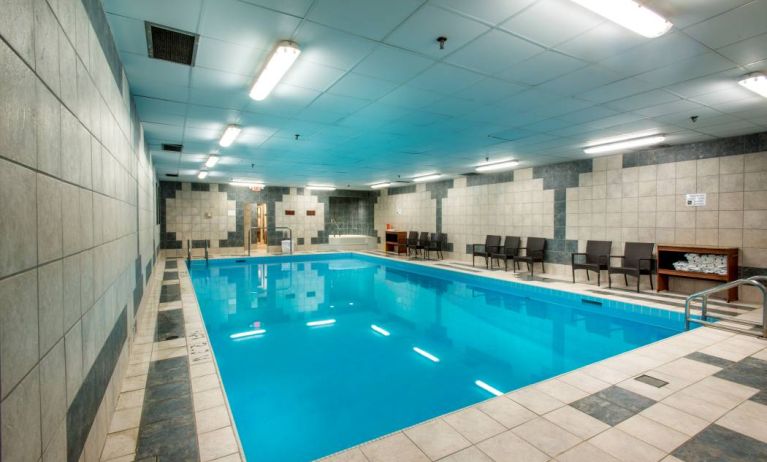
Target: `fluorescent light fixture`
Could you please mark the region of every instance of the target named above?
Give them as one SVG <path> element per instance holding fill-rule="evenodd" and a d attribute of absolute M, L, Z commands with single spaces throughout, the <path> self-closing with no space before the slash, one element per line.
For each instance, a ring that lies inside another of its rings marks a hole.
<path fill-rule="evenodd" d="M 218 162 L 221 158 L 217 155 L 210 155 L 206 161 L 205 163 L 205 167 L 210 168 L 214 167 Z"/>
<path fill-rule="evenodd" d="M 306 186 L 306 189 L 312 190 L 329 191 L 333 191 L 337 188 L 331 185 L 311 185 L 311 184 Z"/>
<path fill-rule="evenodd" d="M 258 329 L 254 330 L 248 331 L 232 334 L 230 335 L 230 339 L 238 339 L 250 337 L 264 334 L 267 331 L 264 329 Z"/>
<path fill-rule="evenodd" d="M 574 2 L 614 22 L 619 25 L 647 38 L 656 38 L 666 33 L 673 25 L 673 24 L 652 10 L 644 6 L 633 0 L 571 0 Z"/>
<path fill-rule="evenodd" d="M 390 332 L 374 324 L 373 324 L 370 326 L 372 330 L 384 336 L 390 336 Z"/>
<path fill-rule="evenodd" d="M 760 95 L 767 98 L 767 75 L 760 73 L 753 73 L 755 74 L 750 74 L 738 82 L 739 84 L 747 89 Z"/>
<path fill-rule="evenodd" d="M 519 165 L 519 161 L 515 160 L 509 160 L 505 161 L 502 161 L 487 163 L 477 166 L 475 170 L 478 172 L 487 172 L 507 169 L 515 167 Z"/>
<path fill-rule="evenodd" d="M 436 180 L 442 177 L 442 175 L 438 173 L 433 173 L 435 174 L 430 174 L 419 176 L 413 178 L 413 181 L 418 182 L 426 182 Z"/>
<path fill-rule="evenodd" d="M 231 145 L 236 139 L 239 135 L 242 130 L 240 126 L 232 124 L 227 126 L 218 144 L 223 147 L 227 147 Z"/>
<path fill-rule="evenodd" d="M 583 153 L 590 154 L 596 154 L 620 150 L 649 146 L 661 143 L 667 138 L 663 135 L 654 135 L 643 137 L 630 139 L 592 146 L 585 148 Z"/>
<path fill-rule="evenodd" d="M 436 363 L 441 361 L 438 357 L 437 357 L 428 352 L 417 347 L 413 347 L 413 351 L 426 358 Z"/>
<path fill-rule="evenodd" d="M 260 73 L 249 94 L 251 98 L 257 101 L 263 100 L 269 95 L 293 64 L 301 52 L 297 44 L 289 41 L 284 41 L 279 43 L 270 56 L 266 65 Z"/>
<path fill-rule="evenodd" d="M 205 179 L 208 175 L 208 171 L 202 170 L 200 172 L 199 170 L 198 176 L 197 174 L 198 179 Z"/>
<path fill-rule="evenodd" d="M 323 326 L 335 324 L 336 320 L 334 319 L 324 319 L 326 320 L 311 321 L 306 323 L 306 325 L 310 327 Z"/>
<path fill-rule="evenodd" d="M 231 186 L 244 187 L 254 187 L 263 188 L 265 184 L 257 182 L 240 181 L 234 180 L 229 183 Z"/>
<path fill-rule="evenodd" d="M 474 384 L 486 391 L 496 396 L 502 396 L 503 394 L 502 392 L 484 382 L 480 380 L 476 380 Z"/>
<path fill-rule="evenodd" d="M 374 184 L 370 186 L 373 189 L 378 189 L 385 188 L 391 186 L 391 183 L 389 182 L 384 182 L 380 183 Z"/>

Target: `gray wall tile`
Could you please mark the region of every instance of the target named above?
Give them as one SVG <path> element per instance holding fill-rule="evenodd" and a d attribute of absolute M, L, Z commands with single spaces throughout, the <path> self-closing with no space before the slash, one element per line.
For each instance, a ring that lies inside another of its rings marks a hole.
<path fill-rule="evenodd" d="M 39 360 L 38 337 L 37 276 L 36 269 L 0 281 L 0 397 L 4 398 L 12 389 L 35 365 Z"/>
<path fill-rule="evenodd" d="M 93 196 L 91 191 L 84 189 L 79 189 L 79 225 L 80 249 L 89 248 L 93 245 Z"/>
<path fill-rule="evenodd" d="M 38 301 L 39 331 L 39 341 L 40 357 L 44 356 L 53 345 L 63 336 L 64 330 L 63 284 L 62 261 L 58 260 L 38 268 L 38 289 L 39 297 Z"/>
<path fill-rule="evenodd" d="M 94 304 L 94 275 L 93 254 L 93 250 L 88 250 L 79 254 L 80 272 L 80 294 L 81 312 L 84 313 Z"/>
<path fill-rule="evenodd" d="M 33 3 L 29 0 L 5 0 L 3 3 L 3 12 L 0 16 L 0 33 L 19 54 L 26 61 L 32 66 L 34 66 L 34 49 L 33 45 L 34 41 L 33 32 L 34 16 Z"/>
<path fill-rule="evenodd" d="M 59 94 L 59 47 L 58 43 L 59 37 L 59 26 L 54 15 L 49 6 L 46 0 L 33 0 L 35 25 L 34 30 L 35 60 L 35 69 L 37 73 L 56 94 Z"/>
<path fill-rule="evenodd" d="M 36 188 L 36 176 L 32 171 L 7 161 L 0 159 L 0 218 L 0 273 L 0 277 L 15 273 L 31 267 L 37 264 L 37 219 L 35 194 Z"/>
<path fill-rule="evenodd" d="M 72 403 L 79 389 L 82 382 L 83 374 L 82 339 L 81 321 L 77 321 L 67 333 L 65 337 L 65 352 L 66 374 L 66 393 L 68 406 Z"/>
<path fill-rule="evenodd" d="M 42 360 L 40 364 L 40 372 L 42 428 L 41 434 L 43 447 L 47 447 L 54 437 L 57 430 L 65 421 L 67 405 L 65 360 L 65 344 L 63 336 L 55 346 Z"/>
<path fill-rule="evenodd" d="M 80 222 L 79 190 L 76 186 L 66 184 L 62 184 L 62 212 L 63 234 L 63 249 L 64 255 L 71 255 L 81 249 Z"/>
<path fill-rule="evenodd" d="M 81 179 L 80 171 L 81 165 L 80 158 L 80 141 L 81 131 L 85 130 L 70 111 L 63 110 L 61 114 L 61 178 L 69 182 L 79 184 Z"/>
<path fill-rule="evenodd" d="M 0 405 L 1 422 L 0 441 L 1 450 L 0 459 L 4 461 L 25 462 L 37 462 L 41 455 L 41 429 L 40 382 L 38 369 L 36 366 L 33 371 L 29 373 L 14 391 Z"/>
<path fill-rule="evenodd" d="M 62 257 L 62 235 L 63 231 L 62 224 L 62 183 L 55 179 L 42 174 L 37 174 L 37 219 L 38 227 L 37 231 L 38 263 L 44 263 Z"/>
<path fill-rule="evenodd" d="M 81 292 L 80 259 L 80 255 L 74 255 L 63 259 L 63 296 L 64 318 L 64 329 L 67 330 L 78 321 L 81 316 Z"/>
<path fill-rule="evenodd" d="M 76 75 L 76 59 L 75 52 L 72 46 L 63 31 L 60 31 L 59 43 L 60 89 L 60 95 L 61 99 L 66 106 L 73 110 L 78 101 Z M 58 0 L 62 10 L 64 4 L 69 4 L 75 0 Z"/>
<path fill-rule="evenodd" d="M 57 177 L 60 177 L 61 171 L 61 105 L 54 95 L 41 83 L 38 84 L 37 98 L 38 102 L 37 111 L 37 124 L 36 131 L 37 149 L 38 169 Z"/>
<path fill-rule="evenodd" d="M 34 75 L 14 53 L 8 48 L 6 44 L 0 41 L 0 82 L 4 82 L 0 87 L 0 113 L 4 114 L 0 122 L 0 155 L 29 166 L 36 167 L 37 163 L 36 142 L 36 82 Z M 15 20 L 4 7 L 1 21 L 8 19 Z"/>

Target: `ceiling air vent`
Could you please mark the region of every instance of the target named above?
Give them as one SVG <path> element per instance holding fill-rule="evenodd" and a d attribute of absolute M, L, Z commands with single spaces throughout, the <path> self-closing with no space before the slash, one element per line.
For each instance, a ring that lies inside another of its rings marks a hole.
<path fill-rule="evenodd" d="M 179 174 L 177 173 L 167 173 L 165 174 L 167 177 L 171 177 L 175 178 L 179 176 Z"/>
<path fill-rule="evenodd" d="M 176 152 L 182 152 L 183 145 L 181 144 L 162 144 L 162 149 L 163 151 Z"/>
<path fill-rule="evenodd" d="M 147 22 L 145 24 L 149 57 L 191 66 L 194 64 L 198 39 L 198 35 Z"/>

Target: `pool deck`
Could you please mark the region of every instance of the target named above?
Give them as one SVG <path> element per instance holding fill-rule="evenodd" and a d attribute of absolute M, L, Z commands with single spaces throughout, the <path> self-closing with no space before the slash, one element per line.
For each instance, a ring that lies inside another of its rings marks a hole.
<path fill-rule="evenodd" d="M 402 430 L 322 459 L 327 462 L 430 461 L 626 461 L 744 461 L 767 460 L 767 340 L 708 328 L 698 328 Z M 102 454 L 101 461 L 131 461 L 159 455 L 195 460 L 229 462 L 245 460 L 208 340 L 193 287 L 183 259 L 161 261 L 153 277 L 158 281 L 147 305 L 139 314 L 136 336 L 123 386 Z M 525 275 L 475 269 L 460 262 L 415 262 L 455 271 L 467 271 L 491 277 L 677 311 L 683 310 L 683 298 L 677 295 L 627 291 L 553 279 L 526 280 Z M 747 304 L 729 304 L 716 302 L 712 309 L 757 319 L 762 312 Z"/>

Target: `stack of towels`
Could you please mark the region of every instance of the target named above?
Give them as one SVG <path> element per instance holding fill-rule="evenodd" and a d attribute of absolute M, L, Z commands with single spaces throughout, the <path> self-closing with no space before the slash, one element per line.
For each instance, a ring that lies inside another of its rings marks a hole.
<path fill-rule="evenodd" d="M 708 273 L 723 275 L 727 275 L 727 261 L 726 256 L 722 255 L 687 253 L 685 256 L 687 260 L 673 263 L 674 269 L 680 271 L 684 271 Z"/>

